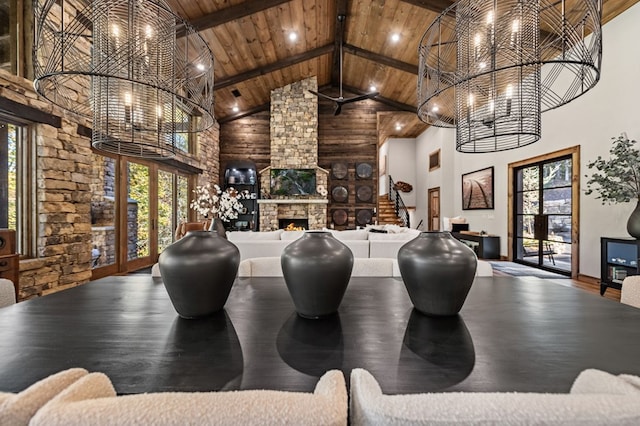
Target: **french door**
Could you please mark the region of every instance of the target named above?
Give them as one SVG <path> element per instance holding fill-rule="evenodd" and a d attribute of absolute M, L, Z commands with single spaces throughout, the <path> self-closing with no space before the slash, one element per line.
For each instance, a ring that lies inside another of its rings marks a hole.
<path fill-rule="evenodd" d="M 514 197 L 512 253 L 513 261 L 567 275 L 573 275 L 577 235 L 575 227 L 577 223 L 577 187 L 577 172 L 574 168 L 576 163 L 573 152 L 564 155 L 545 157 L 541 160 L 520 165 L 512 168 L 513 193 Z"/>
<path fill-rule="evenodd" d="M 174 234 L 178 221 L 188 219 L 189 212 L 188 207 L 190 176 L 174 169 L 164 168 L 156 163 L 122 157 L 112 158 L 95 154 L 94 169 L 98 169 L 93 187 L 92 220 L 93 248 L 92 252 L 93 272 L 93 279 L 109 275 L 124 273 L 150 266 L 157 261 L 158 256 L 174 239 Z"/>

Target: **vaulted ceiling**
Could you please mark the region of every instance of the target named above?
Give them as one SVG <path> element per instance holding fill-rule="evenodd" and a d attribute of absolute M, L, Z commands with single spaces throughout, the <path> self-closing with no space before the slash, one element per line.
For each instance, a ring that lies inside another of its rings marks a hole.
<path fill-rule="evenodd" d="M 380 130 L 396 136 L 413 136 L 425 129 L 416 117 L 416 89 L 418 69 L 418 47 L 422 34 L 439 13 L 453 3 L 448 0 L 202 0 L 197 1 L 169 0 L 171 7 L 198 29 L 211 48 L 215 58 L 215 117 L 222 123 L 268 108 L 271 90 L 316 75 L 320 91 L 340 87 L 339 61 L 341 39 L 343 44 L 343 89 L 354 94 L 368 93 L 372 84 L 380 94 L 376 99 L 398 111 L 398 119 L 402 118 L 404 132 L 399 134 L 393 130 L 398 121 L 387 114 L 382 120 Z M 603 22 L 607 22 L 640 0 L 603 0 Z M 338 22 L 337 15 L 346 15 L 344 26 Z M 294 41 L 288 37 L 293 31 L 298 36 Z M 391 38 L 395 33 L 399 37 L 396 42 Z"/>

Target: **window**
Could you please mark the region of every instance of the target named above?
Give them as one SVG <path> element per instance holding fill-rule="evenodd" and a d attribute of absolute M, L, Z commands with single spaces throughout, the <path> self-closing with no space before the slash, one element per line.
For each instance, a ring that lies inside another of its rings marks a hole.
<path fill-rule="evenodd" d="M 23 255 L 34 255 L 33 251 L 35 232 L 29 232 L 32 228 L 31 220 L 35 217 L 32 204 L 32 187 L 31 183 L 33 179 L 30 154 L 30 132 L 28 126 L 18 124 L 0 118 L 0 228 L 7 228 L 16 230 L 16 238 L 17 252 Z"/>
<path fill-rule="evenodd" d="M 17 25 L 23 22 L 25 0 L 5 0 L 0 2 L 0 68 L 17 75 L 24 76 L 24 69 L 26 58 L 23 41 L 24 37 L 23 25 Z"/>

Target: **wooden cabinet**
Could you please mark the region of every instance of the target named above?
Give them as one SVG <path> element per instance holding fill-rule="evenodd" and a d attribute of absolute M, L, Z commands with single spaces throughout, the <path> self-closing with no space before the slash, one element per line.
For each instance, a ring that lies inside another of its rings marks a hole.
<path fill-rule="evenodd" d="M 485 235 L 481 235 L 478 233 L 464 233 L 452 232 L 452 236 L 455 238 L 471 247 L 479 258 L 486 259 L 500 259 L 500 236 Z"/>
<path fill-rule="evenodd" d="M 224 189 L 232 187 L 238 191 L 248 191 L 250 198 L 239 200 L 244 208 L 237 218 L 225 223 L 226 230 L 253 231 L 259 231 L 259 225 L 258 205 L 257 201 L 259 192 L 258 178 L 255 165 L 252 161 L 237 160 L 228 162 L 225 172 L 224 179 Z"/>
<path fill-rule="evenodd" d="M 617 289 L 621 289 L 624 278 L 629 275 L 638 275 L 640 272 L 638 265 L 639 261 L 639 252 L 640 241 L 633 238 L 617 238 L 601 237 L 601 265 L 600 288 L 600 294 L 603 295 L 608 287 Z"/>

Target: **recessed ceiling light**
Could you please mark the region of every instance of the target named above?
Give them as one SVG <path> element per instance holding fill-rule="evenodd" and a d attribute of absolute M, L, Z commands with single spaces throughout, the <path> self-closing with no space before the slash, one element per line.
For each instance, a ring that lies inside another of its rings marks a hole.
<path fill-rule="evenodd" d="M 369 89 L 371 91 L 369 92 L 373 92 L 377 91 L 377 87 L 375 85 L 371 85 Z"/>
<path fill-rule="evenodd" d="M 298 36 L 296 32 L 290 32 L 288 36 L 289 40 L 293 42 L 294 41 L 296 41 Z"/>
<path fill-rule="evenodd" d="M 391 36 L 391 41 L 395 43 L 399 41 L 400 39 L 400 35 L 397 33 L 393 33 Z"/>
<path fill-rule="evenodd" d="M 232 111 L 237 113 L 238 111 L 239 113 L 239 108 L 236 104 L 236 106 L 233 106 Z"/>
<path fill-rule="evenodd" d="M 201 63 L 198 63 L 196 66 L 197 69 L 201 71 L 204 71 L 205 70 L 205 66 Z"/>
<path fill-rule="evenodd" d="M 395 127 L 396 131 L 400 131 L 402 128 L 403 127 L 399 124 L 395 124 L 397 125 Z"/>

